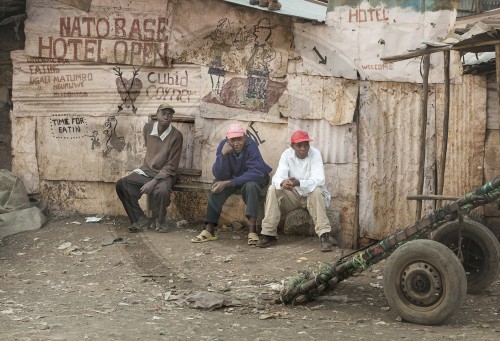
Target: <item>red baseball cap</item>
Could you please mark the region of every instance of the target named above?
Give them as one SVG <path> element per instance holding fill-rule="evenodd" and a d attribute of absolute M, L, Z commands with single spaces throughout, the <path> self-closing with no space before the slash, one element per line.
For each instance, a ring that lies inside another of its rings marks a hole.
<path fill-rule="evenodd" d="M 239 137 L 246 135 L 246 132 L 242 125 L 238 124 L 232 124 L 228 127 L 227 131 L 226 136 L 228 139 Z"/>
<path fill-rule="evenodd" d="M 291 135 L 291 143 L 298 143 L 308 141 L 313 141 L 309 136 L 307 132 L 302 130 L 298 130 Z"/>

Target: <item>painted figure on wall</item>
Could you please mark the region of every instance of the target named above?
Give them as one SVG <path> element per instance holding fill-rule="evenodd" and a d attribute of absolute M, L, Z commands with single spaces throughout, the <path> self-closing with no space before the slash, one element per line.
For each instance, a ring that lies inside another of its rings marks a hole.
<path fill-rule="evenodd" d="M 92 135 L 90 137 L 92 142 L 91 146 L 91 150 L 93 150 L 100 147 L 101 144 L 98 135 L 98 131 L 93 131 Z"/>
<path fill-rule="evenodd" d="M 272 33 L 272 27 L 268 18 L 262 18 L 252 29 L 252 34 L 254 37 L 254 42 L 252 54 L 247 64 L 247 68 L 248 84 L 246 96 L 249 99 L 255 99 L 261 102 L 264 107 L 267 99 L 267 88 L 270 74 L 269 65 L 272 60 L 276 57 L 276 52 L 268 42 Z"/>
<path fill-rule="evenodd" d="M 126 144 L 123 136 L 117 136 L 116 129 L 118 122 L 115 116 L 109 116 L 106 121 L 105 125 L 107 129 L 103 131 L 107 138 L 105 151 L 104 149 L 103 153 L 103 157 L 107 157 L 112 150 L 114 149 L 120 152 L 124 149 Z"/>
<path fill-rule="evenodd" d="M 210 75 L 212 90 L 212 97 L 220 101 L 220 92 L 225 82 L 225 72 L 223 69 L 223 65 L 222 60 L 223 54 L 229 52 L 232 46 L 226 41 L 226 36 L 225 29 L 229 28 L 229 21 L 226 17 L 218 21 L 217 27 L 208 37 L 212 39 L 213 43 L 213 49 L 214 55 L 209 67 L 208 74 Z"/>
<path fill-rule="evenodd" d="M 135 115 L 137 108 L 135 105 L 135 101 L 139 95 L 143 86 L 142 81 L 137 77 L 140 70 L 133 68 L 133 75 L 131 80 L 123 77 L 123 73 L 120 69 L 120 67 L 114 67 L 115 74 L 118 76 L 115 81 L 116 82 L 117 90 L 120 95 L 122 102 L 118 107 L 118 112 L 122 111 L 124 106 L 129 109 L 132 105 L 132 110 Z"/>

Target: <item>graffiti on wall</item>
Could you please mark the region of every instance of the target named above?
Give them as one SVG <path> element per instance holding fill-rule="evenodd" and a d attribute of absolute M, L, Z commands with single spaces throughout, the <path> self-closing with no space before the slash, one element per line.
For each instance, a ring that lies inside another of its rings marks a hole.
<path fill-rule="evenodd" d="M 118 121 L 115 116 L 110 116 L 106 119 L 105 126 L 107 129 L 103 131 L 103 132 L 106 137 L 106 144 L 103 151 L 103 157 L 107 157 L 112 150 L 116 150 L 118 152 L 122 151 L 127 147 L 126 149 L 130 149 L 130 145 L 127 145 L 123 136 L 118 136 L 116 130 L 118 123 Z"/>
<path fill-rule="evenodd" d="M 85 118 L 81 116 L 67 115 L 62 114 L 58 115 L 53 115 L 49 118 L 52 136 L 57 139 L 77 139 L 81 138 L 86 137 L 87 125 Z"/>
<path fill-rule="evenodd" d="M 263 140 L 259 135 L 259 133 L 254 126 L 253 126 L 255 122 L 251 122 L 248 127 L 246 131 L 248 137 L 249 137 L 255 141 L 257 145 L 260 145 L 266 142 L 266 140 Z"/>
<path fill-rule="evenodd" d="M 271 66 L 272 61 L 276 58 L 277 54 L 270 40 L 274 27 L 268 18 L 262 18 L 247 31 L 239 35 L 231 34 L 230 24 L 228 18 L 223 18 L 218 23 L 216 28 L 210 34 L 205 37 L 213 42 L 212 51 L 212 59 L 210 63 L 208 72 L 211 81 L 212 91 L 202 99 L 206 102 L 220 104 L 225 106 L 266 112 L 276 103 L 283 93 L 286 87 L 286 83 L 273 81 L 270 77 L 272 71 Z M 223 56 L 237 45 L 241 49 L 250 50 L 248 60 L 245 65 L 246 78 L 240 77 L 234 77 L 226 82 L 226 74 Z"/>
<path fill-rule="evenodd" d="M 28 49 L 36 54 L 33 55 L 40 57 L 66 59 L 86 62 L 151 66 L 168 66 L 167 54 L 168 46 L 167 28 L 168 24 L 167 18 L 162 17 L 127 18 L 121 16 L 109 17 L 90 16 L 62 16 L 55 20 L 58 24 L 57 28 L 50 28 L 48 35 L 43 35 L 39 32 L 28 32 Z"/>
<path fill-rule="evenodd" d="M 120 67 L 117 66 L 113 68 L 116 75 L 117 75 L 116 82 L 117 89 L 122 101 L 122 103 L 118 105 L 118 112 L 122 111 L 124 106 L 129 109 L 131 105 L 134 115 L 137 111 L 137 107 L 135 105 L 135 101 L 139 95 L 142 88 L 142 81 L 136 77 L 138 76 L 139 70 L 134 68 L 133 69 L 132 79 L 128 79 L 124 77 Z"/>

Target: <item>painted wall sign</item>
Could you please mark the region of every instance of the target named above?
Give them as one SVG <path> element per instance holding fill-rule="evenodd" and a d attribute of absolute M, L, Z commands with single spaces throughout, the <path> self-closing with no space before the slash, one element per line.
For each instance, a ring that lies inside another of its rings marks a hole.
<path fill-rule="evenodd" d="M 99 63 L 138 65 L 143 66 L 168 66 L 168 37 L 170 33 L 170 20 L 167 16 L 167 7 L 168 1 L 135 1 L 119 7 L 104 0 L 97 0 L 93 1 L 89 12 L 84 12 L 68 5 L 56 4 L 42 0 L 27 0 L 27 7 L 28 18 L 25 23 L 26 41 L 26 53 L 30 56 Z"/>
<path fill-rule="evenodd" d="M 403 54 L 420 46 L 424 41 L 438 41 L 446 36 L 453 28 L 456 16 L 456 0 L 447 1 L 373 0 L 330 0 L 325 25 L 295 24 L 296 49 L 303 57 L 303 64 L 298 66 L 298 71 L 313 74 L 371 80 L 382 81 L 421 82 L 420 67 L 420 59 L 416 58 L 394 63 L 383 63 L 382 57 Z M 442 54 L 432 55 L 430 81 L 435 83 L 443 81 L 442 71 L 443 59 Z M 460 59 L 452 55 L 452 78 L 459 77 Z M 317 56 L 319 51 L 323 59 Z"/>
<path fill-rule="evenodd" d="M 212 77 L 214 82 L 214 96 L 218 94 L 223 84 L 223 77 L 225 72 L 232 72 L 245 75 L 249 78 L 248 98 L 262 98 L 263 87 L 266 83 L 261 79 L 267 79 L 277 75 L 282 76 L 287 73 L 288 58 L 293 42 L 293 35 L 291 29 L 292 21 L 291 17 L 266 12 L 251 10 L 242 6 L 238 6 L 215 0 L 208 0 L 201 2 L 196 2 L 196 7 L 191 0 L 178 0 L 175 5 L 173 12 L 174 23 L 169 48 L 169 55 L 176 59 L 210 67 L 209 73 Z"/>
<path fill-rule="evenodd" d="M 14 116 L 47 116 L 55 114 L 82 114 L 93 116 L 106 116 L 120 114 L 150 115 L 155 113 L 159 103 L 170 102 L 175 108 L 178 115 L 194 116 L 198 110 L 201 92 L 200 66 L 178 64 L 171 68 L 138 68 L 124 65 L 118 66 L 77 62 L 66 59 L 35 57 L 27 57 L 23 51 L 12 51 L 11 56 L 14 65 L 13 84 Z"/>

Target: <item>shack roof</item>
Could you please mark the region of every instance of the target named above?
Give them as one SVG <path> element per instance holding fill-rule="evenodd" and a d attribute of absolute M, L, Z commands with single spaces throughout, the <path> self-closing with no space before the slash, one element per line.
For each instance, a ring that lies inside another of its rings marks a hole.
<path fill-rule="evenodd" d="M 327 8 L 327 4 L 319 1 L 307 0 L 280 0 L 282 5 L 281 9 L 273 12 L 273 13 L 297 17 L 312 20 L 319 22 L 324 22 L 326 19 Z M 224 0 L 224 1 L 236 4 L 247 6 L 255 9 L 265 11 L 269 10 L 265 7 L 261 7 L 257 5 L 251 5 L 249 0 Z"/>

